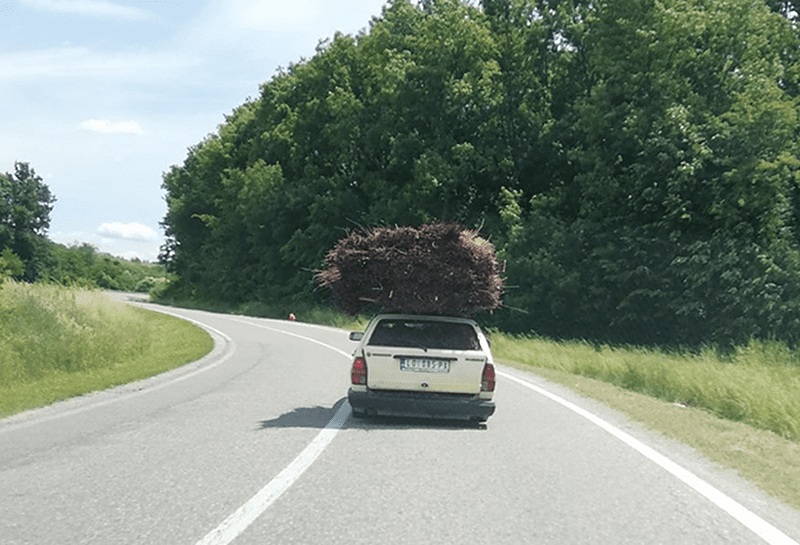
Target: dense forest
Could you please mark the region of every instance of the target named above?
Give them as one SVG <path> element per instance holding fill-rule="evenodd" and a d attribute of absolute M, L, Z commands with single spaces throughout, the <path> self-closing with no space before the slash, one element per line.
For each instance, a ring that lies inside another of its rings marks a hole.
<path fill-rule="evenodd" d="M 161 258 L 180 279 L 171 287 L 175 295 L 232 302 L 322 300 L 328 295 L 313 280 L 328 250 L 352 229 L 386 225 L 417 225 L 442 219 L 477 229 L 494 243 L 506 265 L 505 307 L 482 319 L 507 331 L 614 342 L 694 346 L 737 344 L 752 338 L 776 338 L 794 345 L 800 341 L 800 212 L 798 128 L 800 85 L 800 48 L 795 5 L 771 0 L 488 0 L 392 0 L 359 36 L 337 35 L 319 44 L 316 55 L 285 68 L 261 86 L 260 96 L 236 107 L 214 133 L 190 149 L 184 162 L 163 174 L 169 210 L 163 222 L 168 237 Z"/>

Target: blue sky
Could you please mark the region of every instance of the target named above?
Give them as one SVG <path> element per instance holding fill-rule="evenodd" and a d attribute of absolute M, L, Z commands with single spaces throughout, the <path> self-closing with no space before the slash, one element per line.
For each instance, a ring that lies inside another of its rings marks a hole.
<path fill-rule="evenodd" d="M 333 36 L 338 31 L 351 35 L 367 29 L 372 18 L 380 15 L 386 0 L 211 0 L 189 1 L 143 0 L 0 0 L 0 172 L 13 172 L 14 161 L 27 162 L 41 176 L 57 199 L 51 216 L 50 239 L 65 244 L 86 242 L 116 256 L 155 260 L 164 236 L 159 224 L 167 211 L 160 177 L 171 165 L 183 163 L 188 149 L 216 130 L 227 114 L 250 97 L 258 97 L 260 84 L 270 80 L 279 68 L 312 56 L 319 41 Z"/>

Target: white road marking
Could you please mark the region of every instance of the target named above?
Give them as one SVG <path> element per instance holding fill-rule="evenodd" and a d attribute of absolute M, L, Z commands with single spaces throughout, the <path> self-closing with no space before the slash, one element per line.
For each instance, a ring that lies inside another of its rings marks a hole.
<path fill-rule="evenodd" d="M 603 429 L 661 467 L 709 500 L 753 532 L 770 545 L 800 545 L 799 543 L 742 505 L 687 470 L 608 422 L 564 399 L 520 378 L 498 370 L 499 375 L 550 399 L 581 416 Z M 313 464 L 342 428 L 350 414 L 350 405 L 345 401 L 325 427 L 305 449 L 283 470 L 246 503 L 197 543 L 197 545 L 227 545 L 237 537 L 289 488 Z M 48 417 L 0 429 L 1 432 L 81 412 L 157 390 L 194 376 L 226 361 L 235 353 L 235 345 L 229 336 L 214 328 L 195 320 L 158 309 L 164 313 L 185 319 L 207 330 L 212 331 L 234 346 L 228 354 L 213 364 L 145 390 Z M 228 317 L 230 320 L 291 336 L 326 347 L 348 358 L 351 354 L 312 338 L 265 325 Z"/>
<path fill-rule="evenodd" d="M 285 468 L 255 495 L 218 526 L 197 543 L 197 545 L 227 545 L 233 541 L 286 491 L 296 482 L 299 478 L 316 460 L 335 437 L 343 426 L 350 414 L 350 405 L 346 400 L 324 428 L 304 450 Z M 280 329 L 241 319 L 227 317 L 229 320 L 294 337 L 323 346 L 349 358 L 350 354 L 315 339 Z"/>
<path fill-rule="evenodd" d="M 313 338 L 290 332 L 282 329 L 271 327 L 258 323 L 242 319 L 233 318 L 229 316 L 225 317 L 232 321 L 271 331 L 280 333 L 307 341 L 330 349 L 342 355 L 347 358 L 349 358 L 353 355 Z"/>
<path fill-rule="evenodd" d="M 570 402 L 531 383 L 505 372 L 497 371 L 500 376 L 519 384 L 546 397 L 583 417 L 606 431 L 661 467 L 709 500 L 753 532 L 770 545 L 800 545 L 780 530 L 697 476 L 618 428 Z"/>
<path fill-rule="evenodd" d="M 254 496 L 216 528 L 199 541 L 196 545 L 226 545 L 230 543 L 237 537 L 253 522 L 275 501 L 296 482 L 299 477 L 312 465 L 339 432 L 350 414 L 350 405 L 345 401 L 325 427 L 305 449 L 299 454 L 295 460 L 275 477 Z"/>

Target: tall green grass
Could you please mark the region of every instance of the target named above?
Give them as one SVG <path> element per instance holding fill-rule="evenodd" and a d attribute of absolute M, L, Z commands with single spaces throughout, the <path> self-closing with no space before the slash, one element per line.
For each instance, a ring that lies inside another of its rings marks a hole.
<path fill-rule="evenodd" d="M 195 326 L 174 318 L 114 301 L 103 292 L 46 285 L 31 285 L 7 281 L 0 286 L 0 415 L 5 415 L 73 396 L 143 378 L 200 358 L 211 350 L 213 342 L 207 334 Z"/>
<path fill-rule="evenodd" d="M 617 348 L 580 342 L 555 342 L 538 338 L 518 337 L 496 332 L 492 336 L 492 350 L 497 358 L 515 361 L 537 367 L 559 370 L 608 382 L 623 388 L 656 397 L 666 401 L 705 409 L 720 417 L 749 424 L 770 431 L 793 441 L 800 441 L 800 356 L 779 343 L 755 341 L 724 356 L 711 349 L 696 353 L 669 353 L 639 348 Z"/>
<path fill-rule="evenodd" d="M 0 299 L 0 382 L 5 384 L 38 380 L 53 372 L 75 372 L 105 367 L 141 354 L 147 346 L 148 340 L 146 321 L 132 308 L 113 302 L 101 292 L 82 290 L 72 290 L 55 286 L 19 284 L 7 281 L 2 287 Z"/>

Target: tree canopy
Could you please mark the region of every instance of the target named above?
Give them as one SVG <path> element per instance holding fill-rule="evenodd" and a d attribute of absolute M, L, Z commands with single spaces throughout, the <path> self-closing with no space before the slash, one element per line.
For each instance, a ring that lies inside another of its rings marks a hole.
<path fill-rule="evenodd" d="M 0 174 L 0 249 L 5 252 L 7 250 L 27 264 L 25 275 L 27 279 L 31 280 L 36 278 L 35 263 L 44 237 L 50 224 L 50 213 L 56 200 L 43 180 L 28 163 L 14 162 L 14 173 Z M 5 253 L 5 261 L 10 263 L 13 257 L 10 253 Z M 17 271 L 18 265 L 13 269 Z"/>
<path fill-rule="evenodd" d="M 701 344 L 739 342 L 753 336 L 800 341 L 800 244 L 798 227 L 798 99 L 800 95 L 796 12 L 792 3 L 757 0 L 606 0 L 602 2 L 542 0 L 425 1 L 391 0 L 363 33 L 322 41 L 314 57 L 290 66 L 262 85 L 260 96 L 234 109 L 215 132 L 189 150 L 186 160 L 163 175 L 168 205 L 163 259 L 180 278 L 174 289 L 193 295 L 233 302 L 321 298 L 312 281 L 328 250 L 352 229 L 453 220 L 482 231 L 507 263 L 505 307 L 489 319 L 509 330 L 625 342 Z"/>

